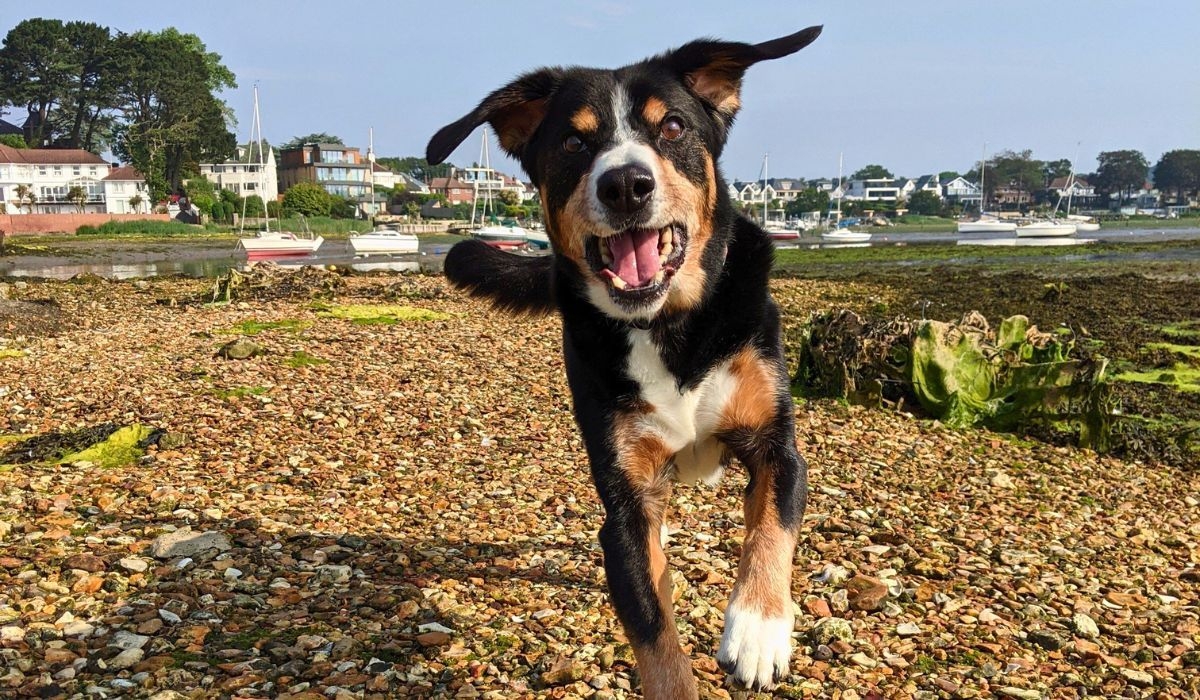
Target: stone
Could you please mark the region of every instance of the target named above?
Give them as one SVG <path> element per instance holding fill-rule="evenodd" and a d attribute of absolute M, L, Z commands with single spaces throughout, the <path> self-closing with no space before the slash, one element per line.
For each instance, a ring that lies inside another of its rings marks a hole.
<path fill-rule="evenodd" d="M 6 626 L 4 627 L 0 627 L 0 642 L 19 642 L 24 640 L 25 634 L 25 630 L 22 628 L 14 626 Z"/>
<path fill-rule="evenodd" d="M 897 635 L 903 637 L 909 637 L 918 635 L 922 632 L 918 624 L 908 622 L 897 625 L 896 630 Z"/>
<path fill-rule="evenodd" d="M 146 560 L 136 557 L 127 557 L 119 560 L 117 565 L 121 568 L 134 573 L 142 573 L 148 570 L 149 564 Z"/>
<path fill-rule="evenodd" d="M 115 647 L 123 650 L 136 649 L 141 649 L 150 641 L 150 637 L 129 632 L 125 630 L 119 630 L 109 640 L 108 646 Z"/>
<path fill-rule="evenodd" d="M 351 567 L 346 565 L 321 565 L 316 568 L 316 580 L 336 584 L 348 582 L 352 573 Z"/>
<path fill-rule="evenodd" d="M 264 347 L 246 338 L 238 338 L 223 345 L 217 352 L 217 356 L 227 359 L 236 360 L 242 360 L 261 355 L 266 352 Z"/>
<path fill-rule="evenodd" d="M 438 631 L 431 631 L 418 635 L 416 638 L 418 643 L 422 646 L 428 647 L 433 646 L 441 646 L 447 644 L 451 639 L 451 635 L 447 633 Z"/>
<path fill-rule="evenodd" d="M 833 641 L 851 642 L 854 638 L 854 632 L 849 622 L 842 618 L 831 617 L 819 620 L 812 628 L 811 635 L 814 642 L 819 645 L 830 645 Z"/>
<path fill-rule="evenodd" d="M 162 560 L 172 559 L 178 557 L 192 557 L 202 552 L 212 549 L 222 552 L 227 551 L 231 548 L 230 540 L 223 534 L 217 531 L 195 532 L 185 526 L 173 532 L 163 534 L 154 540 L 150 548 L 150 553 L 154 558 Z"/>
<path fill-rule="evenodd" d="M 180 616 L 170 610 L 164 609 L 159 609 L 158 614 L 162 621 L 168 624 L 172 625 L 180 623 L 182 620 Z"/>
<path fill-rule="evenodd" d="M 1049 651 L 1054 651 L 1062 648 L 1067 642 L 1063 635 L 1054 631 L 1043 629 L 1030 631 L 1028 634 L 1028 639 L 1035 644 Z"/>
<path fill-rule="evenodd" d="M 119 670 L 128 668 L 141 661 L 144 654 L 143 650 L 139 648 L 130 648 L 124 650 L 114 657 L 105 662 L 109 668 Z"/>
<path fill-rule="evenodd" d="M 1088 639 L 1097 639 L 1100 635 L 1100 631 L 1096 622 L 1088 615 L 1084 613 L 1076 613 L 1071 620 L 1071 626 L 1076 635 Z"/>
<path fill-rule="evenodd" d="M 76 569 L 86 571 L 90 573 L 96 573 L 105 571 L 107 566 L 103 559 L 93 554 L 81 553 L 67 558 L 63 563 L 63 569 Z"/>
<path fill-rule="evenodd" d="M 1128 668 L 1120 670 L 1120 674 L 1131 684 L 1140 687 L 1150 687 L 1154 685 L 1154 676 L 1147 672 Z"/>
<path fill-rule="evenodd" d="M 853 609 L 863 611 L 873 611 L 879 608 L 888 594 L 887 586 L 878 579 L 860 574 L 855 576 L 848 581 L 846 585 L 849 605 Z"/>
<path fill-rule="evenodd" d="M 1041 700 L 1044 695 L 1040 692 L 1035 690 L 1015 687 L 1001 687 L 997 692 L 1005 696 L 1015 698 L 1019 700 Z"/>

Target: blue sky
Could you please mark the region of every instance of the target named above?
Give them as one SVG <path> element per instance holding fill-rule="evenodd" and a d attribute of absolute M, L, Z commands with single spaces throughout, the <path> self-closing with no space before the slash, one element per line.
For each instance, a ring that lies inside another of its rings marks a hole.
<path fill-rule="evenodd" d="M 274 143 L 309 132 L 327 131 L 364 148 L 372 125 L 379 155 L 419 155 L 433 131 L 465 113 L 486 93 L 521 72 L 548 63 L 615 67 L 704 35 L 757 43 L 815 24 L 825 24 L 824 35 L 798 55 L 753 67 L 746 77 L 742 110 L 722 162 L 727 178 L 756 178 L 764 152 L 770 152 L 770 174 L 809 177 L 836 175 L 838 152 L 845 152 L 846 173 L 875 162 L 905 176 L 971 167 L 986 140 L 989 151 L 1031 149 L 1037 159 L 1073 158 L 1079 145 L 1081 171 L 1092 170 L 1100 150 L 1141 149 L 1152 163 L 1167 149 L 1200 147 L 1200 2 L 1189 0 L 1136 3 L 1101 0 L 1046 3 L 1029 0 L 936 2 L 679 1 L 665 3 L 605 2 L 412 2 L 349 0 L 333 3 L 210 0 L 202 4 L 59 0 L 42 11 L 7 0 L 0 8 L 0 32 L 33 15 L 92 21 L 125 31 L 173 26 L 198 35 L 236 73 L 240 87 L 222 96 L 239 114 L 238 139 L 248 137 L 252 84 L 259 83 L 265 136 Z M 450 158 L 460 165 L 478 159 L 478 133 Z M 493 164 L 517 172 L 520 168 L 493 151 Z"/>

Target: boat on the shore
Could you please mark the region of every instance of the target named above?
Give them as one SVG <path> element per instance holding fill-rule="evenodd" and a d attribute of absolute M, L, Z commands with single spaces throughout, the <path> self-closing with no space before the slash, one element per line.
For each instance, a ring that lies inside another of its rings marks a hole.
<path fill-rule="evenodd" d="M 1094 232 L 1100 230 L 1100 224 L 1096 218 L 1084 215 L 1072 214 L 1068 214 L 1066 218 L 1075 225 L 1077 232 Z"/>
<path fill-rule="evenodd" d="M 983 233 L 1012 232 L 1016 230 L 1017 226 L 1015 222 L 1001 220 L 996 216 L 989 214 L 983 214 L 977 219 L 970 221 L 960 221 L 957 225 L 957 231 L 960 233 Z"/>
<path fill-rule="evenodd" d="M 868 232 L 855 231 L 848 229 L 835 229 L 837 230 L 827 231 L 820 234 L 822 241 L 833 243 L 864 243 L 871 240 L 872 234 Z"/>
<path fill-rule="evenodd" d="M 550 246 L 549 237 L 544 229 L 539 228 L 537 229 L 526 229 L 526 243 L 532 248 L 539 250 L 547 250 Z"/>
<path fill-rule="evenodd" d="M 525 245 L 528 240 L 528 231 L 522 227 L 493 224 L 474 229 L 470 234 L 475 238 L 491 246 L 503 249 L 517 248 Z"/>
<path fill-rule="evenodd" d="M 386 227 L 377 227 L 374 231 L 363 233 L 352 233 L 348 239 L 348 244 L 352 252 L 356 257 L 370 255 L 400 255 L 415 254 L 419 252 L 419 239 L 415 234 L 397 231 Z"/>
<path fill-rule="evenodd" d="M 1041 220 L 1016 226 L 1016 237 L 1021 238 L 1068 238 L 1076 235 L 1076 226 L 1071 223 L 1066 223 L 1055 220 Z"/>

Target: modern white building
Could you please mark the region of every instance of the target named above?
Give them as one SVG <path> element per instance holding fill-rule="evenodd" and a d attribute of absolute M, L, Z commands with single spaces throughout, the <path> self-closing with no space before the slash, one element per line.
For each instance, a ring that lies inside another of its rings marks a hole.
<path fill-rule="evenodd" d="M 226 189 L 241 197 L 258 195 L 265 201 L 276 198 L 280 192 L 277 165 L 274 149 L 268 146 L 260 162 L 258 149 L 252 144 L 238 146 L 236 156 L 222 163 L 199 164 L 201 175 L 211 182 L 217 190 Z"/>
<path fill-rule="evenodd" d="M 115 168 L 97 155 L 81 149 L 17 149 L 0 144 L 0 199 L 6 214 L 47 213 L 123 213 L 130 210 L 121 208 L 135 192 L 136 183 L 141 181 L 141 195 L 146 198 L 144 181 L 129 179 L 106 181 Z M 85 194 L 84 202 L 72 201 L 68 194 L 75 187 L 81 188 Z M 122 185 L 122 194 L 128 189 L 128 195 L 110 202 L 109 193 L 116 195 L 118 182 Z M 124 179 L 138 174 L 130 168 L 116 168 Z"/>
<path fill-rule="evenodd" d="M 107 213 L 114 214 L 138 214 L 151 212 L 153 204 L 151 200 L 148 185 L 141 173 L 131 166 L 115 167 L 103 181 Z"/>

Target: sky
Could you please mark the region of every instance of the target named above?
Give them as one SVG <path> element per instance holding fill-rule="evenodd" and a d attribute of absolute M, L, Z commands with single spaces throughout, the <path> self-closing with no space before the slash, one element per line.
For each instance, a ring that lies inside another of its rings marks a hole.
<path fill-rule="evenodd" d="M 1099 151 L 1140 149 L 1153 164 L 1165 150 L 1200 147 L 1200 0 L 1124 3 L 1112 0 L 907 2 L 712 1 L 634 2 L 607 1 L 407 2 L 392 0 L 342 0 L 336 3 L 209 0 L 203 4 L 59 0 L 35 11 L 32 5 L 5 0 L 0 6 L 0 33 L 31 16 L 90 21 L 128 32 L 173 27 L 197 35 L 236 74 L 239 86 L 220 95 L 237 112 L 239 141 L 248 140 L 254 83 L 258 85 L 264 136 L 274 144 L 312 132 L 329 132 L 365 150 L 370 126 L 379 156 L 422 155 L 431 134 L 469 111 L 484 95 L 522 72 L 544 65 L 620 66 L 703 36 L 758 43 L 821 23 L 823 36 L 796 55 L 752 66 L 745 79 L 740 112 L 721 163 L 727 179 L 755 179 L 768 152 L 771 176 L 815 178 L 837 175 L 839 153 L 844 154 L 846 174 L 872 162 L 905 176 L 970 169 L 983 151 L 1032 150 L 1034 159 L 1076 159 L 1079 172 L 1094 171 Z M 479 159 L 478 131 L 449 158 L 461 166 Z M 492 148 L 492 166 L 517 174 L 521 167 Z"/>

